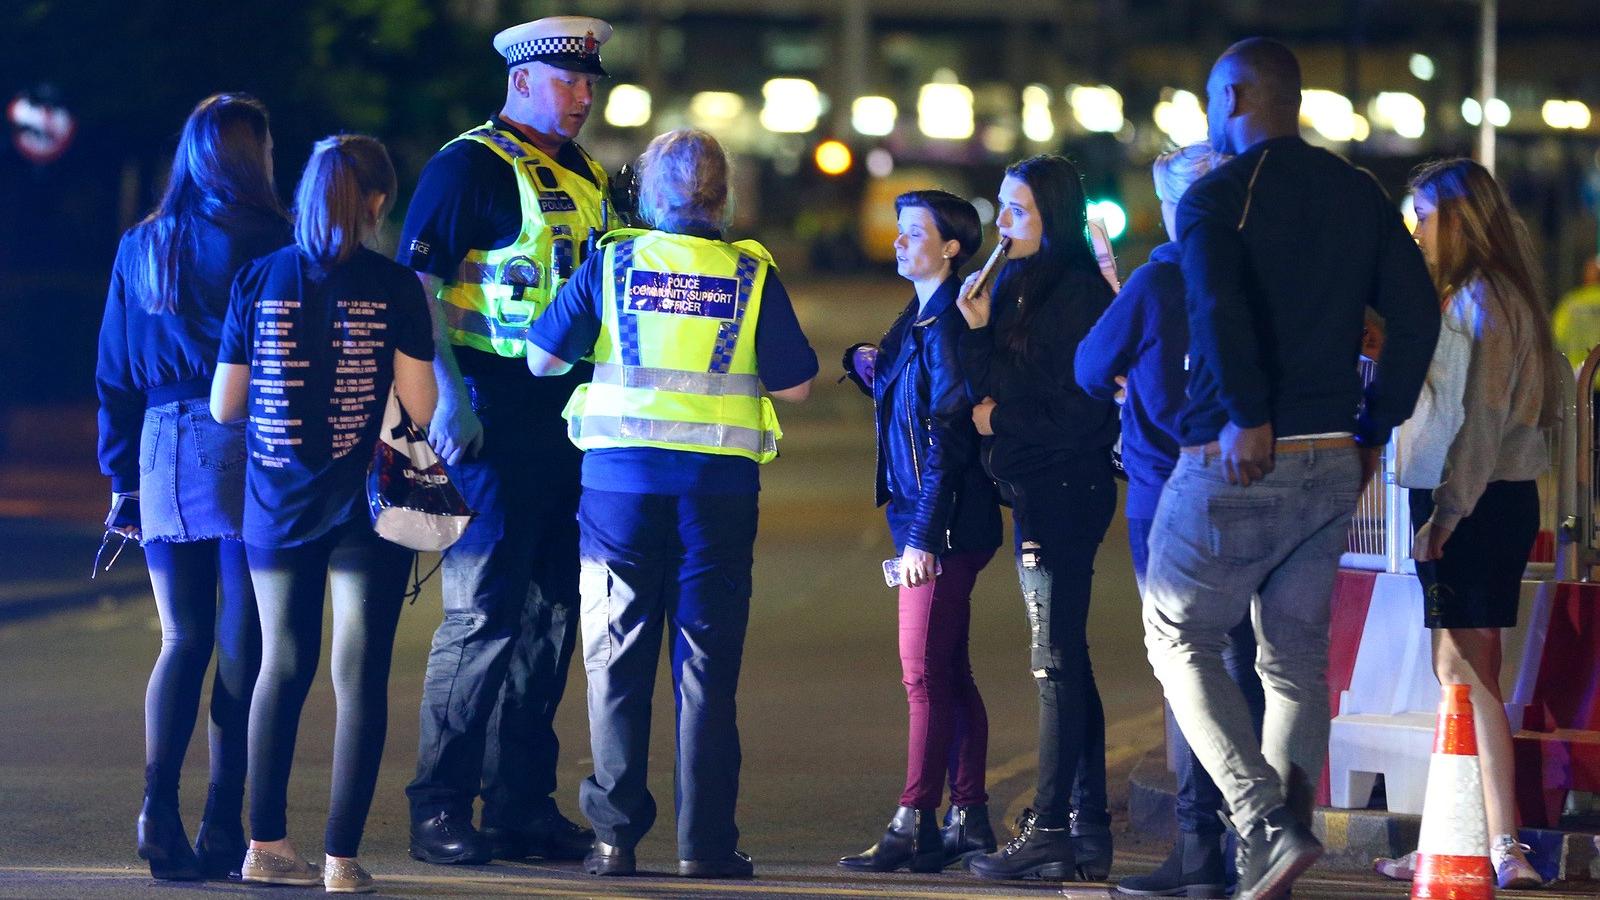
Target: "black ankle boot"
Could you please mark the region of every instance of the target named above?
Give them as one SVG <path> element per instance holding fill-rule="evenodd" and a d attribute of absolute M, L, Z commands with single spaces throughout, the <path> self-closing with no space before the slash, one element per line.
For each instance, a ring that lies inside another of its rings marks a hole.
<path fill-rule="evenodd" d="M 202 878 L 198 860 L 189 844 L 178 810 L 175 796 L 169 801 L 157 801 L 147 791 L 137 823 L 137 851 L 140 858 L 148 861 L 152 877 L 163 880 L 198 880 Z"/>
<path fill-rule="evenodd" d="M 1168 857 L 1151 873 L 1126 877 L 1116 886 L 1119 893 L 1136 896 L 1186 896 L 1192 898 L 1221 898 L 1226 896 L 1224 862 L 1221 837 L 1214 835 L 1204 835 L 1182 832 Z"/>
<path fill-rule="evenodd" d="M 995 853 L 972 857 L 968 868 L 978 876 L 989 879 L 1017 879 L 1031 877 L 1062 881 L 1070 880 L 1075 876 L 1076 862 L 1072 841 L 1068 827 L 1045 828 L 1037 825 L 1037 813 L 1028 808 L 1018 820 L 1015 837 Z"/>
<path fill-rule="evenodd" d="M 882 838 L 872 847 L 858 855 L 841 858 L 838 864 L 843 868 L 866 871 L 887 872 L 904 867 L 914 872 L 936 872 L 943 868 L 945 856 L 936 810 L 898 807 Z"/>
<path fill-rule="evenodd" d="M 1076 874 L 1079 880 L 1090 882 L 1102 882 L 1108 878 L 1112 866 L 1113 854 L 1113 838 L 1108 825 L 1081 822 L 1075 810 L 1071 817 L 1070 831 L 1076 862 Z"/>
<path fill-rule="evenodd" d="M 211 783 L 204 814 L 196 835 L 194 850 L 201 871 L 207 879 L 221 879 L 238 878 L 242 862 L 247 846 L 241 822 L 240 812 L 234 804 L 224 804 L 219 798 L 220 786 Z"/>
<path fill-rule="evenodd" d="M 946 867 L 959 861 L 963 867 L 973 856 L 994 852 L 998 846 L 985 803 L 965 806 L 952 805 L 947 811 L 941 833 Z"/>

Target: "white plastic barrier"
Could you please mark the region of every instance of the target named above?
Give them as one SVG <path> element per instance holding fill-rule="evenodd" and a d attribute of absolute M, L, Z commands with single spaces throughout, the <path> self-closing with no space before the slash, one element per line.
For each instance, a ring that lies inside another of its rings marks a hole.
<path fill-rule="evenodd" d="M 1431 634 L 1423 625 L 1423 594 L 1416 576 L 1394 573 L 1378 573 L 1349 688 L 1342 692 L 1329 737 L 1329 782 L 1331 805 L 1336 808 L 1364 808 L 1369 804 L 1378 774 L 1384 777 L 1387 806 L 1390 812 L 1420 814 L 1422 810 L 1440 686 L 1431 668 Z M 1547 628 L 1554 582 L 1524 580 L 1519 625 L 1504 632 L 1502 684 L 1512 731 L 1519 729 L 1537 672 L 1523 672 L 1525 656 L 1535 662 Z"/>

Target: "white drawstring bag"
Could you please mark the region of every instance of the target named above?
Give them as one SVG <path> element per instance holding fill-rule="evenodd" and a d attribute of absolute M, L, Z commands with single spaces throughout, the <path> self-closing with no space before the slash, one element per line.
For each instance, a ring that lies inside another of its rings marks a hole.
<path fill-rule="evenodd" d="M 417 551 L 443 551 L 458 541 L 474 515 L 421 431 L 407 415 L 391 387 L 367 482 L 369 509 L 375 531 L 388 541 Z"/>

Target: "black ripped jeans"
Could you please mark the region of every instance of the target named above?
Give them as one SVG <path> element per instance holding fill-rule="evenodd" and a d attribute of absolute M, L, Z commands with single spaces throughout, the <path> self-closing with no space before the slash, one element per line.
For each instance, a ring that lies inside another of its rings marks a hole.
<path fill-rule="evenodd" d="M 1019 577 L 1030 630 L 1030 667 L 1039 691 L 1039 772 L 1034 806 L 1039 827 L 1066 827 L 1075 808 L 1081 825 L 1109 825 L 1106 790 L 1104 714 L 1090 660 L 1087 627 L 1095 556 L 1116 509 L 1116 488 L 1108 456 L 1099 451 L 1012 485 L 1017 495 L 1014 511 Z"/>

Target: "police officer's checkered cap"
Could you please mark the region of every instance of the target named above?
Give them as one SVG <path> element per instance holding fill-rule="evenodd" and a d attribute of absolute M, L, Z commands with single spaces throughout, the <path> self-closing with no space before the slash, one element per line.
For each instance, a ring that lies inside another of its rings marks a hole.
<path fill-rule="evenodd" d="M 585 41 L 581 38 L 565 37 L 535 39 L 514 44 L 507 47 L 504 54 L 509 65 L 514 66 L 527 62 L 534 61 L 543 56 L 557 54 L 583 54 Z"/>

